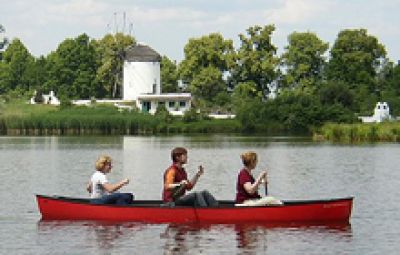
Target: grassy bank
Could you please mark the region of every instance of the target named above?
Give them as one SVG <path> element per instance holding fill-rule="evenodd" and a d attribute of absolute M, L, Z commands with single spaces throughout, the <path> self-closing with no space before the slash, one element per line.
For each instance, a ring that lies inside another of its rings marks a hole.
<path fill-rule="evenodd" d="M 400 140 L 400 122 L 385 122 L 383 123 L 378 123 L 368 124 L 364 123 L 352 124 L 326 124 L 314 132 L 314 139 L 319 140 L 327 140 L 335 142 L 357 143 L 358 142 L 374 142 L 378 141 L 399 142 Z"/>
<path fill-rule="evenodd" d="M 131 112 L 125 111 L 120 113 L 114 106 L 101 105 L 97 105 L 93 107 L 79 106 L 74 106 L 62 109 L 48 105 L 28 105 L 25 103 L 16 102 L 4 105 L 3 103 L 0 112 L 0 133 L 3 135 L 79 135 L 94 134 L 107 135 L 111 134 L 118 135 L 148 134 L 167 133 L 236 133 L 241 132 L 241 126 L 239 122 L 235 120 L 202 120 L 189 122 L 185 122 L 180 118 L 176 118 L 161 116 L 154 116 L 133 111 Z"/>

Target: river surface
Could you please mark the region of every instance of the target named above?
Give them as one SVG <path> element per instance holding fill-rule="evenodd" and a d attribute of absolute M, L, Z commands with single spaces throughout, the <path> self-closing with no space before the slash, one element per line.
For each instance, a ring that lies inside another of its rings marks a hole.
<path fill-rule="evenodd" d="M 0 254 L 7 254 L 399 254 L 400 222 L 400 145 L 393 143 L 347 145 L 313 142 L 306 138 L 226 136 L 188 136 L 154 137 L 134 136 L 100 137 L 0 137 Z M 113 182 L 127 176 L 131 181 L 122 191 L 133 192 L 138 199 L 160 199 L 163 172 L 170 164 L 170 150 L 176 146 L 183 146 L 189 149 L 189 161 L 186 169 L 191 177 L 201 163 L 206 170 L 195 189 L 207 189 L 219 199 L 233 199 L 235 195 L 235 185 L 237 174 L 241 166 L 240 153 L 251 149 L 259 154 L 259 165 L 255 171 L 255 176 L 263 169 L 268 169 L 270 194 L 281 199 L 316 199 L 355 196 L 350 224 L 337 225 L 285 226 L 271 226 L 242 224 L 200 225 L 196 224 L 178 225 L 171 224 L 115 223 L 52 221 L 41 221 L 34 194 L 41 194 L 86 197 L 85 185 L 94 170 L 94 162 L 100 154 L 109 154 L 113 159 L 113 169 L 108 178 Z"/>

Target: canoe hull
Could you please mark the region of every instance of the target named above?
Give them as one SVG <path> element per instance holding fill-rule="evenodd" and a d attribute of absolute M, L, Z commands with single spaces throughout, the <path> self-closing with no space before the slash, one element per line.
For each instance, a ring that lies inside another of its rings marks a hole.
<path fill-rule="evenodd" d="M 346 198 L 323 200 L 301 201 L 285 201 L 283 206 L 234 207 L 232 204 L 227 203 L 221 207 L 211 208 L 177 207 L 162 207 L 160 201 L 135 201 L 135 204 L 127 206 L 107 205 L 95 205 L 88 203 L 88 199 L 78 199 L 37 195 L 37 199 L 39 210 L 42 216 L 42 220 L 84 220 L 107 221 L 127 221 L 157 223 L 241 223 L 246 222 L 269 223 L 282 222 L 280 223 L 301 222 L 349 222 L 351 214 L 353 198 Z"/>

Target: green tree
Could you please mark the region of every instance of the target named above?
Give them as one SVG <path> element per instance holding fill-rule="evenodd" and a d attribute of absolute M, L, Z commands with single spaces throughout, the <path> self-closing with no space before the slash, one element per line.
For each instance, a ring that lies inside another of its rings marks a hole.
<path fill-rule="evenodd" d="M 354 96 L 352 92 L 349 88 L 349 85 L 343 82 L 339 81 L 329 81 L 325 83 L 324 83 L 319 91 L 319 95 L 321 103 L 327 105 L 339 104 L 347 108 L 352 108 L 354 101 Z"/>
<path fill-rule="evenodd" d="M 102 39 L 94 42 L 96 50 L 99 67 L 97 70 L 96 79 L 100 83 L 100 88 L 97 93 L 95 97 L 109 97 L 113 98 L 122 96 L 122 82 L 123 66 L 125 55 L 125 51 L 127 47 L 136 44 L 136 40 L 132 36 L 121 33 L 117 33 L 115 34 L 109 34 L 105 35 Z"/>
<path fill-rule="evenodd" d="M 179 92 L 178 81 L 178 72 L 176 63 L 170 60 L 167 56 L 163 56 L 160 65 L 162 93 L 166 93 Z"/>
<path fill-rule="evenodd" d="M 215 102 L 216 96 L 220 93 L 226 91 L 226 84 L 222 78 L 222 74 L 220 70 L 212 66 L 208 66 L 210 67 L 203 68 L 193 79 L 189 88 L 191 92 L 199 98 L 206 99 L 212 102 Z"/>
<path fill-rule="evenodd" d="M 89 38 L 86 34 L 83 34 L 74 39 L 66 39 L 59 45 L 55 53 L 48 56 L 48 62 L 50 65 L 49 76 L 49 80 L 45 87 L 49 88 L 54 88 L 60 97 L 73 98 L 90 98 L 95 95 L 97 90 L 96 75 L 97 66 L 95 50 Z"/>
<path fill-rule="evenodd" d="M 234 49 L 232 40 L 225 40 L 220 33 L 211 33 L 213 34 L 196 39 L 190 39 L 184 48 L 185 56 L 184 60 L 180 63 L 179 68 L 180 77 L 185 84 L 188 85 L 189 89 L 197 98 L 211 100 L 219 93 L 227 90 L 227 86 L 223 78 L 223 76 L 233 64 Z M 207 77 L 209 75 L 213 78 Z"/>
<path fill-rule="evenodd" d="M 1 61 L 0 62 L 0 94 L 3 94 L 10 90 L 11 82 L 10 74 L 9 65 Z"/>
<path fill-rule="evenodd" d="M 288 36 L 288 46 L 285 47 L 286 52 L 282 56 L 282 62 L 287 73 L 283 77 L 283 86 L 287 88 L 299 88 L 303 90 L 315 90 L 315 88 L 310 86 L 315 86 L 322 77 L 322 71 L 326 61 L 324 55 L 328 48 L 328 44 L 319 39 L 315 33 L 308 32 L 302 33 L 294 32 Z"/>
<path fill-rule="evenodd" d="M 29 52 L 22 42 L 18 39 L 13 39 L 12 41 L 5 51 L 3 55 L 3 61 L 7 67 L 3 67 L 3 69 L 9 72 L 3 75 L 7 78 L 2 81 L 2 88 L 6 91 L 18 89 L 19 91 L 24 92 L 28 91 L 35 86 L 35 80 L 31 71 L 33 67 L 34 63 L 34 58 Z"/>
<path fill-rule="evenodd" d="M 271 37 L 275 29 L 274 25 L 268 25 L 263 27 L 258 26 L 251 27 L 247 29 L 247 35 L 240 34 L 239 36 L 241 44 L 236 57 L 236 65 L 231 70 L 231 77 L 230 84 L 232 88 L 243 82 L 251 82 L 255 84 L 257 88 L 265 98 L 270 92 L 270 86 L 277 77 L 278 75 L 277 68 L 280 60 L 276 56 L 277 48 L 272 44 Z"/>
<path fill-rule="evenodd" d="M 35 88 L 38 92 L 38 90 L 44 91 L 45 85 L 49 78 L 48 70 L 49 68 L 47 63 L 47 59 L 43 56 L 38 57 L 40 58 L 35 59 L 34 66 L 32 71 L 35 81 L 34 83 L 36 84 Z M 48 91 L 50 90 L 45 90 Z"/>
<path fill-rule="evenodd" d="M 263 96 L 262 92 L 257 89 L 257 85 L 252 81 L 248 81 L 250 82 L 242 82 L 235 86 L 235 87 L 232 94 L 232 99 L 234 107 L 235 112 L 238 112 L 242 106 L 242 105 L 248 101 L 260 101 L 260 103 L 263 98 Z"/>
<path fill-rule="evenodd" d="M 391 113 L 392 115 L 396 116 L 400 115 L 400 65 L 393 66 L 390 62 L 386 67 L 385 73 L 380 82 L 382 83 L 380 94 L 380 100 L 388 102 L 390 107 Z"/>
<path fill-rule="evenodd" d="M 348 29 L 340 32 L 330 52 L 330 60 L 327 67 L 327 76 L 329 80 L 338 81 L 342 81 L 349 85 L 355 96 L 354 100 L 356 108 L 354 110 L 359 113 L 364 114 L 368 113 L 373 109 L 376 102 L 379 98 L 378 92 L 379 88 L 378 83 L 378 73 L 386 59 L 386 52 L 384 46 L 380 44 L 377 38 L 368 34 L 366 29 Z"/>
<path fill-rule="evenodd" d="M 243 100 L 236 110 L 236 119 L 241 123 L 243 131 L 246 132 L 252 132 L 256 130 L 257 125 L 268 120 L 263 118 L 261 115 L 261 110 L 259 110 L 266 106 L 261 101 L 247 100 Z"/>
<path fill-rule="evenodd" d="M 353 85 L 362 84 L 370 85 L 374 83 L 378 71 L 381 67 L 382 61 L 385 59 L 386 53 L 384 46 L 380 44 L 377 38 L 371 35 L 368 35 L 366 29 L 348 29 L 340 32 L 330 52 L 330 59 L 327 70 L 328 78 L 332 80 L 341 80 Z"/>
<path fill-rule="evenodd" d="M 44 68 L 46 75 L 45 74 L 46 79 L 42 85 L 41 88 L 42 91 L 50 91 L 52 90 L 58 93 L 59 93 L 59 88 L 60 84 L 59 79 L 59 69 L 60 69 L 58 61 L 58 53 L 55 52 L 57 51 L 52 52 L 46 56 L 44 63 Z"/>

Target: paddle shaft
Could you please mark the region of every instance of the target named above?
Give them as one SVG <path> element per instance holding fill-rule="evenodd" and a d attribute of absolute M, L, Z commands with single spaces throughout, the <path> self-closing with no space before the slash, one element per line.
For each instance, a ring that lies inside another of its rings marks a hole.
<path fill-rule="evenodd" d="M 186 185 L 184 184 L 180 184 L 182 185 L 179 185 L 173 193 L 172 196 L 174 200 L 178 198 L 179 198 L 179 194 L 186 188 Z"/>
<path fill-rule="evenodd" d="M 265 185 L 265 191 L 264 189 L 265 193 L 265 196 L 268 196 L 268 187 L 267 183 L 263 184 Z"/>

